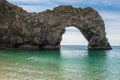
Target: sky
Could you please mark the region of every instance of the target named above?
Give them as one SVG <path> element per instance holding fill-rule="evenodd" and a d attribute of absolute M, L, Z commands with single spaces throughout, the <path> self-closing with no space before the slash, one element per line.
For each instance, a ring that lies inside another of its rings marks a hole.
<path fill-rule="evenodd" d="M 75 7 L 80 7 L 84 8 L 87 7 L 91 7 L 95 9 L 95 10 L 99 12 L 99 13 L 102 17 L 105 23 L 106 33 L 108 35 L 106 35 L 111 45 L 120 45 L 120 0 L 7 0 L 10 2 L 21 7 L 27 11 L 30 12 L 40 12 L 45 10 L 50 9 L 52 10 L 53 8 L 58 6 L 61 5 L 71 5 Z M 67 29 L 66 27 L 66 31 L 65 34 L 61 37 L 63 38 L 61 44 L 62 44 L 69 45 L 67 44 L 74 45 L 72 44 L 79 45 L 87 45 L 88 43 L 78 29 L 74 27 L 68 27 Z"/>

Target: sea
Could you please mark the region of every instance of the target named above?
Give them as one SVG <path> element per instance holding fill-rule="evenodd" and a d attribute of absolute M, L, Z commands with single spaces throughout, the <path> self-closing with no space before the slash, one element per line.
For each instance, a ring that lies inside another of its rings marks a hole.
<path fill-rule="evenodd" d="M 87 46 L 69 45 L 62 45 L 60 49 L 61 50 L 0 50 L 0 80 L 120 80 L 120 46 L 112 46 L 113 49 L 111 50 L 89 50 L 88 51 Z"/>

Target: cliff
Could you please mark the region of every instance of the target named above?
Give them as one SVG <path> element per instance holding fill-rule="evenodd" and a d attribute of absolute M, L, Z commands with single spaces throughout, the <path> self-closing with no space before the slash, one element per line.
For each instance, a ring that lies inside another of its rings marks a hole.
<path fill-rule="evenodd" d="M 48 10 L 38 13 L 29 13 L 24 10 L 21 8 L 10 3 L 5 0 L 0 0 L 0 48 L 3 49 L 59 49 L 60 47 L 60 43 L 62 39 L 62 35 L 63 35 L 65 31 L 65 27 L 74 26 L 80 30 L 83 35 L 89 43 L 88 45 L 88 49 L 111 49 L 111 46 L 110 46 L 106 37 L 105 28 L 104 22 L 98 12 L 93 9 L 89 7 L 83 9 L 81 8 L 75 8 L 71 6 L 61 6 L 63 5 L 54 8 L 53 10 Z"/>

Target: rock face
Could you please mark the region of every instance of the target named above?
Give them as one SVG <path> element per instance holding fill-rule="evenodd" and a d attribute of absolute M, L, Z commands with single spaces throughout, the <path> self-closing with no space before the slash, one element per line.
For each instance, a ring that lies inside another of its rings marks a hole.
<path fill-rule="evenodd" d="M 0 48 L 3 49 L 46 49 L 59 49 L 60 47 L 60 43 L 62 39 L 62 36 L 65 31 L 65 27 L 74 26 L 80 30 L 80 31 L 89 43 L 88 45 L 88 49 L 111 49 L 111 47 L 108 42 L 105 31 L 104 23 L 101 17 L 98 13 L 98 12 L 93 9 L 89 7 L 83 9 L 81 8 L 75 8 L 71 6 L 60 6 L 56 7 L 52 10 L 48 10 L 38 13 L 29 13 L 24 10 L 21 8 L 10 3 L 5 0 L 0 0 Z"/>

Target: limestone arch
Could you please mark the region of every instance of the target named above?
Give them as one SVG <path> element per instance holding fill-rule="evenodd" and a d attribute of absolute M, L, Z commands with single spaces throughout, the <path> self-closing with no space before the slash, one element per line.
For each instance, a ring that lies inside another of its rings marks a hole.
<path fill-rule="evenodd" d="M 78 29 L 79 29 L 82 34 L 88 42 L 88 49 L 111 49 L 110 44 L 109 46 L 108 39 L 106 37 L 105 26 L 104 22 L 98 12 L 93 9 L 89 7 L 83 9 L 79 8 L 74 8 L 74 11 L 72 11 L 73 7 L 69 6 L 61 6 L 54 8 L 53 12 L 55 12 L 52 14 L 58 13 L 56 17 L 54 14 L 54 18 L 51 19 L 47 22 L 52 21 L 55 23 L 51 24 L 52 26 L 53 24 L 52 28 L 56 30 L 55 33 L 53 32 L 55 31 L 51 32 L 55 34 L 52 35 L 55 36 L 51 42 L 54 41 L 52 45 L 55 47 L 54 45 L 56 45 L 56 48 L 59 48 L 60 47 L 60 43 L 62 39 L 62 36 L 65 31 L 65 27 L 68 26 L 74 26 Z M 56 27 L 58 30 L 55 29 Z"/>
<path fill-rule="evenodd" d="M 70 6 L 60 6 L 56 7 L 52 10 L 48 10 L 38 13 L 30 13 L 26 11 L 21 8 L 14 5 L 5 0 L 0 1 L 0 44 L 0 48 L 9 49 L 7 48 L 24 49 L 60 49 L 60 43 L 62 39 L 62 36 L 65 31 L 65 27 L 68 26 L 74 26 L 80 30 L 80 31 L 88 42 L 88 49 L 111 49 L 111 47 L 109 43 L 108 44 L 108 40 L 106 37 L 104 20 L 103 22 L 102 18 L 98 12 L 93 9 L 89 7 L 85 8 L 77 8 Z"/>

